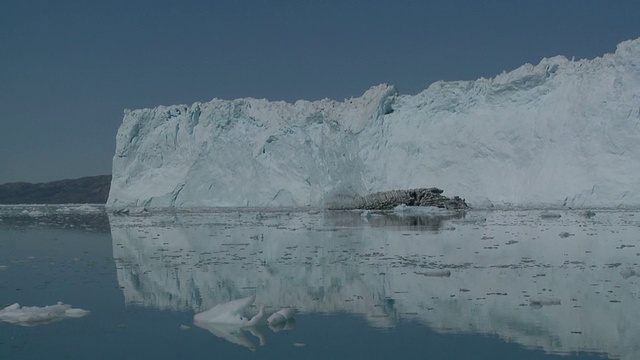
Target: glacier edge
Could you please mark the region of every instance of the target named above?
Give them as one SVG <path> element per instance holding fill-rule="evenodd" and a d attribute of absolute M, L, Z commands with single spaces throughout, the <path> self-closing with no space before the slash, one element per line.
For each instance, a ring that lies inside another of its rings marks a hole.
<path fill-rule="evenodd" d="M 177 207 L 264 206 L 321 207 L 337 195 L 365 195 L 380 191 L 425 187 L 440 187 L 449 196 L 459 195 L 474 207 L 504 206 L 525 207 L 640 207 L 640 195 L 635 191 L 640 185 L 640 90 L 640 38 L 619 44 L 615 53 L 589 60 L 570 61 L 560 56 L 544 59 L 537 65 L 528 64 L 490 79 L 472 81 L 436 82 L 417 95 L 400 95 L 394 86 L 384 84 L 373 87 L 360 97 L 338 101 L 325 99 L 320 101 L 272 102 L 262 99 L 213 100 L 209 102 L 126 111 L 117 135 L 108 207 Z"/>

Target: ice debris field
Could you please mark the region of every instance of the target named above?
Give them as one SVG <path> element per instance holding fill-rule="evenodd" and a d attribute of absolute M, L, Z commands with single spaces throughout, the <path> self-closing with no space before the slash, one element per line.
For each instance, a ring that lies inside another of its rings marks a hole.
<path fill-rule="evenodd" d="M 640 184 L 640 59 L 640 38 L 620 43 L 615 52 L 593 59 L 569 60 L 561 56 L 546 58 L 536 65 L 527 64 L 489 79 L 482 78 L 475 81 L 436 82 L 417 95 L 403 95 L 393 86 L 383 84 L 369 89 L 361 97 L 336 101 L 326 99 L 318 101 L 274 102 L 259 99 L 213 100 L 209 102 L 126 111 L 118 132 L 111 190 L 107 205 L 111 207 L 154 207 L 265 206 L 322 207 L 337 196 L 364 195 L 379 191 L 435 186 L 445 190 L 445 195 L 463 197 L 473 207 L 638 207 L 640 195 L 636 190 Z"/>

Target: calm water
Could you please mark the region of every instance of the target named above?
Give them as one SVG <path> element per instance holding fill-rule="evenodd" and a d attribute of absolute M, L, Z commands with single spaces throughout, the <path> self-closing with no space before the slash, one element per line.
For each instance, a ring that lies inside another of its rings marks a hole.
<path fill-rule="evenodd" d="M 628 211 L 598 211 L 590 217 L 577 211 L 555 211 L 550 215 L 541 211 L 473 211 L 451 217 L 380 215 L 364 218 L 357 212 L 194 211 L 175 213 L 147 213 L 108 217 L 100 208 L 46 207 L 4 207 L 0 207 L 0 309 L 17 302 L 24 306 L 48 306 L 60 301 L 92 312 L 87 316 L 28 326 L 0 322 L 0 359 L 241 359 L 245 358 L 282 359 L 582 359 L 607 358 L 640 359 L 640 213 Z M 283 307 L 295 307 L 299 313 L 286 326 L 250 328 L 217 326 L 199 327 L 193 323 L 193 315 L 210 307 L 254 294 L 256 303 L 245 312 L 251 318 L 263 304 L 269 314 Z"/>

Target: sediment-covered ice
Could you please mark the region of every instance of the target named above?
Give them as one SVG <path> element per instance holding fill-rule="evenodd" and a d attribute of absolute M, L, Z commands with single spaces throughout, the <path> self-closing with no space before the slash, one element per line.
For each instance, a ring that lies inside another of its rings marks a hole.
<path fill-rule="evenodd" d="M 215 100 L 208 102 L 126 111 L 117 135 L 109 207 L 147 206 L 321 206 L 338 196 L 365 195 L 380 191 L 434 186 L 445 190 L 447 196 L 460 196 L 473 206 L 570 207 L 635 207 L 640 205 L 640 194 L 637 190 L 640 176 L 640 66 L 640 39 L 620 43 L 614 53 L 590 60 L 573 61 L 560 56 L 544 59 L 537 65 L 527 64 L 492 78 L 473 81 L 436 82 L 417 95 L 401 95 L 394 86 L 378 85 L 365 92 L 363 96 L 342 101 L 323 100 L 312 102 L 301 100 L 292 104 L 257 99 Z"/>

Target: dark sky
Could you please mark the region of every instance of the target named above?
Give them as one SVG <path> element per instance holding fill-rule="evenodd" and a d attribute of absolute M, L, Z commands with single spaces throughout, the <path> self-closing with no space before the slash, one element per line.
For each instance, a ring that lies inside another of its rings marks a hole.
<path fill-rule="evenodd" d="M 619 42 L 640 37 L 640 1 L 596 0 L 465 1 L 293 0 L 289 1 L 197 0 L 167 1 L 133 0 L 5 0 L 0 3 L 0 183 L 19 181 L 38 182 L 110 173 L 116 133 L 124 110 L 201 101 L 247 97 L 292 101 L 299 99 L 317 100 L 326 97 L 339 100 L 355 96 L 380 83 L 395 84 L 402 94 L 416 94 L 436 80 L 469 80 L 491 76 L 559 54 L 578 59 L 595 57 L 614 50 Z"/>

